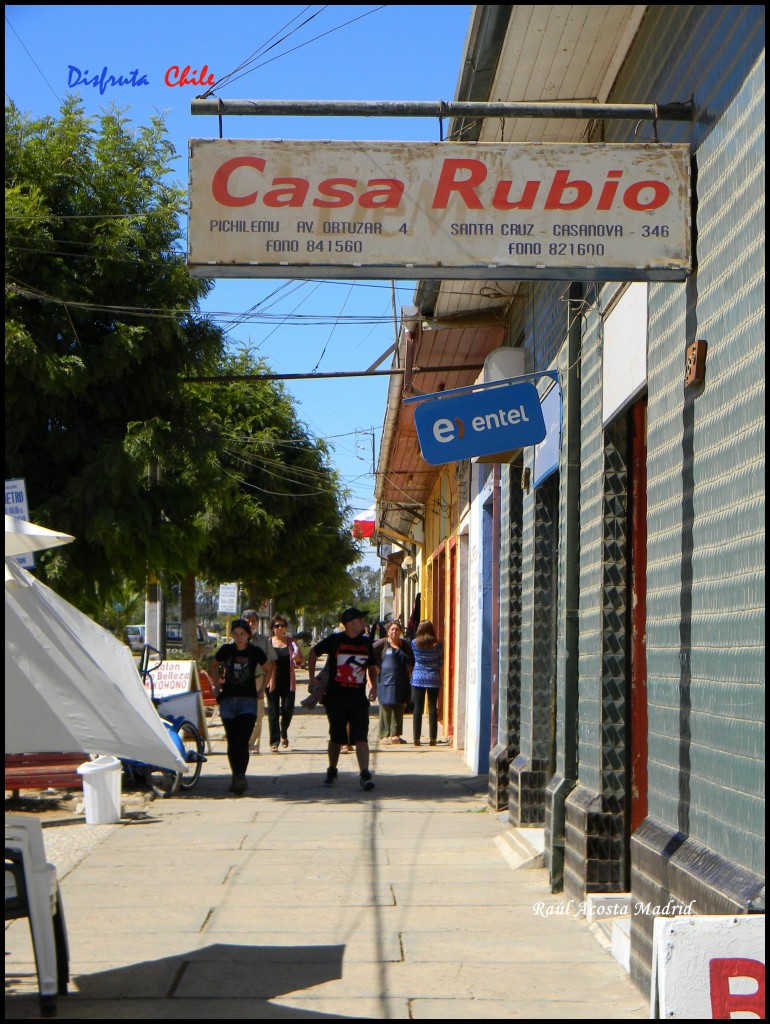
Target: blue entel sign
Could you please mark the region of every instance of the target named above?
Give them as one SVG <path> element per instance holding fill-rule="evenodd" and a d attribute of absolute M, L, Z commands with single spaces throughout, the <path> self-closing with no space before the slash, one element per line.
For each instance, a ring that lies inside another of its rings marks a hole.
<path fill-rule="evenodd" d="M 430 396 L 415 408 L 415 423 L 423 459 L 432 466 L 479 456 L 495 454 L 537 444 L 547 435 L 538 392 L 534 384 L 526 382 L 493 387 L 452 397 Z"/>

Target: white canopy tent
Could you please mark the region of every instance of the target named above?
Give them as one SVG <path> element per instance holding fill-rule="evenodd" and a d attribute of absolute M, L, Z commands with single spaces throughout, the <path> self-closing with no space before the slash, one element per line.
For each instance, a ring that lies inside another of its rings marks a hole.
<path fill-rule="evenodd" d="M 176 771 L 185 767 L 146 693 L 128 648 L 13 561 L 6 557 L 5 724 L 5 753 L 84 751 L 93 754 L 112 754 Z"/>
<path fill-rule="evenodd" d="M 71 543 L 75 538 L 71 535 L 57 532 L 30 522 L 5 514 L 5 555 L 19 555 Z"/>

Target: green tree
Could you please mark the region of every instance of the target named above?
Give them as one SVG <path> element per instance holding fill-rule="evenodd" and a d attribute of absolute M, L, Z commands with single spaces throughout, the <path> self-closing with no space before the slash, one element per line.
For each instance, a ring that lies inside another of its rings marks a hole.
<path fill-rule="evenodd" d="M 206 578 L 244 582 L 252 604 L 271 598 L 286 613 L 329 606 L 343 599 L 349 589 L 348 568 L 359 559 L 359 551 L 345 523 L 350 514 L 324 442 L 311 437 L 281 383 L 254 380 L 194 386 L 199 407 L 208 409 L 208 420 L 222 439 L 216 487 L 210 495 L 201 519 L 209 538 L 200 556 L 199 570 Z M 218 369 L 220 375 L 246 376 L 268 371 L 267 365 L 246 350 L 223 357 Z"/>
<path fill-rule="evenodd" d="M 78 99 L 69 98 L 57 118 L 32 119 L 11 104 L 6 109 L 6 475 L 26 478 L 31 509 L 38 521 L 75 534 L 77 543 L 39 558 L 40 573 L 88 611 L 106 606 L 111 590 L 127 580 L 143 586 L 147 565 L 169 572 L 183 572 L 202 539 L 195 521 L 198 491 L 216 460 L 214 444 L 202 445 L 208 434 L 200 412 L 179 387 L 179 375 L 199 371 L 222 351 L 222 332 L 198 316 L 198 303 L 211 284 L 188 276 L 180 246 L 184 192 L 167 181 L 175 154 L 159 117 L 134 130 L 117 110 L 87 118 Z"/>
<path fill-rule="evenodd" d="M 381 580 L 381 570 L 364 566 L 357 566 L 350 571 L 350 577 L 353 585 L 351 597 L 351 604 L 363 611 L 368 612 L 371 619 L 379 617 Z"/>
<path fill-rule="evenodd" d="M 33 519 L 77 536 L 74 544 L 42 554 L 37 572 L 86 611 L 105 615 L 125 585 L 143 587 L 148 569 L 181 584 L 183 622 L 194 624 L 194 575 L 215 581 L 244 580 L 254 601 L 271 597 L 288 610 L 337 603 L 348 588 L 347 570 L 359 553 L 344 525 L 347 511 L 325 447 L 310 436 L 281 386 L 258 381 L 210 385 L 184 383 L 184 378 L 222 373 L 257 373 L 268 368 L 245 352 L 227 355 L 221 330 L 199 314 L 199 302 L 212 283 L 188 276 L 179 221 L 186 193 L 168 177 L 176 156 L 160 118 L 134 129 L 118 110 L 87 118 L 78 99 L 69 98 L 57 118 L 31 119 L 10 103 L 6 110 L 6 477 L 25 477 Z"/>

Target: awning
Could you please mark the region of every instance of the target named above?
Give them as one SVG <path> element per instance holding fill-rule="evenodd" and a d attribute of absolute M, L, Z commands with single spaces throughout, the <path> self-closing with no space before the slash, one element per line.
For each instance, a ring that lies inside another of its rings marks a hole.
<path fill-rule="evenodd" d="M 144 689 L 129 649 L 114 637 L 10 559 L 6 558 L 5 611 L 5 753 L 81 751 L 93 754 L 110 754 L 177 771 L 185 767 Z"/>

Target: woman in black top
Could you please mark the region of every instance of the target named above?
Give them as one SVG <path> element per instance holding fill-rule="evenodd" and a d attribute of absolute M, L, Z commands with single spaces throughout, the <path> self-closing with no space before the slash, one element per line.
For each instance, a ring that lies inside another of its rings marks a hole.
<path fill-rule="evenodd" d="M 279 744 L 288 749 L 288 729 L 293 716 L 296 688 L 295 668 L 303 666 L 304 660 L 297 644 L 287 633 L 287 621 L 280 616 L 275 616 L 271 623 L 272 635 L 268 641 L 267 658 L 274 668 L 273 677 L 266 686 L 271 752 L 278 752 Z"/>
<path fill-rule="evenodd" d="M 220 713 L 227 739 L 227 754 L 232 773 L 232 780 L 229 791 L 241 796 L 247 789 L 246 774 L 249 758 L 249 740 L 257 718 L 257 696 L 256 669 L 258 665 L 265 665 L 266 678 L 269 684 L 273 671 L 273 664 L 267 662 L 267 657 L 262 649 L 250 643 L 251 631 L 248 622 L 239 618 L 232 623 L 232 642 L 224 645 L 217 651 L 211 663 L 211 676 L 214 681 L 214 692 L 218 699 Z"/>

